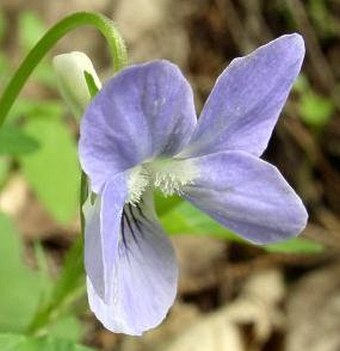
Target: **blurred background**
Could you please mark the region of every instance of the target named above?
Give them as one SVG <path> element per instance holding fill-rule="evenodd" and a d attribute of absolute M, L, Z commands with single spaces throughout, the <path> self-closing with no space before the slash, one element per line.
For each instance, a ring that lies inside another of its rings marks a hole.
<path fill-rule="evenodd" d="M 284 33 L 299 32 L 305 39 L 307 51 L 302 72 L 291 94 L 268 148 L 263 157 L 277 166 L 304 201 L 310 215 L 309 224 L 300 239 L 265 247 L 255 247 L 242 241 L 187 204 L 181 203 L 171 207 L 160 204 L 161 220 L 168 233 L 172 234 L 180 266 L 179 293 L 175 304 L 166 320 L 161 326 L 139 338 L 112 334 L 104 329 L 88 310 L 85 294 L 79 235 L 78 199 L 80 174 L 77 158 L 77 123 L 59 96 L 51 63 L 53 55 L 78 50 L 89 54 L 103 82 L 111 76 L 110 58 L 105 41 L 92 28 L 79 29 L 63 38 L 34 73 L 11 111 L 5 126 L 0 132 L 0 303 L 0 333 L 25 333 L 29 335 L 49 335 L 85 345 L 97 350 L 112 351 L 164 350 L 169 351 L 221 350 L 240 351 L 340 351 L 340 32 L 340 0 L 86 0 L 0 0 L 0 90 L 4 86 L 24 56 L 50 26 L 71 12 L 84 10 L 101 12 L 114 20 L 128 46 L 130 64 L 157 58 L 166 58 L 178 64 L 194 87 L 197 111 L 201 109 L 218 75 L 234 57 L 241 56 Z"/>

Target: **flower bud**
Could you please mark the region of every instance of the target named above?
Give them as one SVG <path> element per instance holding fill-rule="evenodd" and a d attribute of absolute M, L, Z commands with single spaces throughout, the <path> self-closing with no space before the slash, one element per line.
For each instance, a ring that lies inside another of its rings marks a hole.
<path fill-rule="evenodd" d="M 53 62 L 54 69 L 57 74 L 57 77 L 59 88 L 63 97 L 76 117 L 80 118 L 91 99 L 91 95 L 85 76 L 85 72 L 91 76 L 95 85 L 99 89 L 101 88 L 101 84 L 96 72 L 90 59 L 84 53 L 75 51 L 73 52 L 59 55 L 54 57 Z"/>

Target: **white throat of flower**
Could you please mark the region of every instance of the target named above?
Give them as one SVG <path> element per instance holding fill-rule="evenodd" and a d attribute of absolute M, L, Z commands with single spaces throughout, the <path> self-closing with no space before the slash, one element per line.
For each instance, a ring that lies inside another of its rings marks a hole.
<path fill-rule="evenodd" d="M 126 202 L 135 205 L 139 203 L 144 192 L 148 188 L 159 189 L 165 196 L 177 195 L 181 195 L 184 186 L 194 184 L 194 180 L 197 175 L 197 168 L 192 160 L 162 159 L 157 159 L 135 167 L 130 170 L 127 183 L 128 191 L 128 197 Z"/>

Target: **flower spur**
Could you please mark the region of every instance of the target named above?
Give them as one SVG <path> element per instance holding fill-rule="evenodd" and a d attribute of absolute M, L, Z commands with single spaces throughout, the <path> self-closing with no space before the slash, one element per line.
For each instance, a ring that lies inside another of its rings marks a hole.
<path fill-rule="evenodd" d="M 90 181 L 91 191 L 97 195 L 93 203 L 89 199 L 84 206 L 85 220 L 85 262 L 89 303 L 92 310 L 105 327 L 112 331 L 138 335 L 160 323 L 173 303 L 176 294 L 178 270 L 172 245 L 158 222 L 153 203 L 152 190 L 157 189 L 167 195 L 178 194 L 222 224 L 253 243 L 262 244 L 283 240 L 300 233 L 307 223 L 307 213 L 301 201 L 276 168 L 259 158 L 264 151 L 294 81 L 300 70 L 304 55 L 304 40 L 297 34 L 283 36 L 259 48 L 248 56 L 235 59 L 219 77 L 198 119 L 195 112 L 191 87 L 176 66 L 166 61 L 155 61 L 145 64 L 131 66 L 120 72 L 103 87 L 87 108 L 81 123 L 79 151 L 81 164 Z"/>

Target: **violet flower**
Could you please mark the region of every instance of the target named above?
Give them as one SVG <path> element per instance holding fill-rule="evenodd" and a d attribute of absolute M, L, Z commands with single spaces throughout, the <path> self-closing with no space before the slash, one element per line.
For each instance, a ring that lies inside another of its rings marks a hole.
<path fill-rule="evenodd" d="M 297 33 L 282 36 L 244 57 L 235 59 L 219 77 L 197 122 L 191 87 L 176 66 L 166 61 L 154 61 L 146 64 L 131 66 L 119 73 L 107 83 L 89 105 L 82 120 L 79 151 L 82 167 L 90 179 L 91 189 L 97 196 L 94 201 L 88 200 L 85 206 L 85 261 L 89 304 L 92 310 L 105 327 L 111 331 L 137 335 L 159 324 L 174 301 L 177 284 L 177 267 L 173 248 L 158 222 L 153 203 L 152 190 L 156 188 L 166 195 L 179 194 L 220 223 L 253 243 L 261 244 L 284 240 L 301 232 L 307 222 L 307 213 L 300 199 L 275 167 L 258 158 L 264 151 L 294 81 L 300 70 L 304 55 L 304 41 Z"/>

